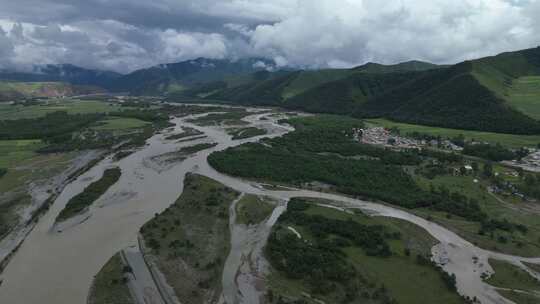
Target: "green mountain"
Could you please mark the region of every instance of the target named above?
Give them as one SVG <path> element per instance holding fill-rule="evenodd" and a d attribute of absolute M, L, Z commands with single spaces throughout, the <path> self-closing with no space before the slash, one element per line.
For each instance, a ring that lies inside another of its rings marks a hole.
<path fill-rule="evenodd" d="M 464 62 L 450 66 L 439 66 L 416 61 L 412 61 L 394 65 L 383 65 L 371 63 L 348 70 L 332 70 L 288 72 L 283 75 L 246 83 L 240 86 L 232 87 L 225 86 L 205 96 L 211 99 L 246 104 L 278 105 L 282 107 L 317 112 L 344 114 L 352 114 L 358 117 L 383 117 L 403 122 L 445 127 L 517 134 L 540 134 L 540 51 L 540 47 Z"/>
<path fill-rule="evenodd" d="M 117 91 L 129 92 L 138 95 L 149 95 L 178 93 L 182 91 L 199 87 L 206 84 L 220 82 L 230 82 L 234 84 L 239 84 L 245 81 L 251 81 L 250 77 L 245 80 L 241 78 L 257 71 L 263 71 L 268 68 L 273 68 L 273 64 L 266 59 L 251 58 L 235 60 L 223 59 L 214 59 L 198 58 L 198 59 L 174 63 L 158 65 L 150 68 L 138 70 L 121 77 L 114 82 L 113 89 Z"/>
<path fill-rule="evenodd" d="M 265 104 L 278 105 L 312 111 L 339 113 L 347 113 L 356 99 L 363 99 L 379 91 L 381 86 L 386 86 L 390 83 L 394 84 L 404 76 L 399 74 L 412 71 L 433 69 L 440 66 L 416 61 L 392 65 L 385 65 L 370 63 L 351 69 L 333 69 L 290 71 L 281 71 L 265 78 L 256 78 L 238 86 L 228 86 L 206 96 L 210 99 L 217 100 L 225 100 L 245 104 Z M 340 105 L 334 105 L 331 98 L 337 94 L 344 94 L 339 96 Z M 301 101 L 305 98 L 306 102 Z"/>
<path fill-rule="evenodd" d="M 536 48 L 515 52 L 504 53 L 499 55 L 461 63 L 448 68 L 423 72 L 416 77 L 407 82 L 371 99 L 366 103 L 358 106 L 355 116 L 384 117 L 405 122 L 464 129 L 485 130 L 507 133 L 526 134 L 540 134 L 539 109 L 540 86 L 534 87 L 534 80 L 540 79 L 540 48 Z M 524 78 L 533 83 L 526 92 L 517 86 Z M 532 98 L 519 99 L 523 93 Z M 534 109 L 534 111 L 524 111 L 522 107 Z"/>
<path fill-rule="evenodd" d="M 393 73 L 397 72 L 418 71 L 425 71 L 445 67 L 447 66 L 442 65 L 438 65 L 421 61 L 414 60 L 391 65 L 386 65 L 375 63 L 370 62 L 360 66 L 353 69 L 356 71 L 360 71 L 364 73 Z"/>

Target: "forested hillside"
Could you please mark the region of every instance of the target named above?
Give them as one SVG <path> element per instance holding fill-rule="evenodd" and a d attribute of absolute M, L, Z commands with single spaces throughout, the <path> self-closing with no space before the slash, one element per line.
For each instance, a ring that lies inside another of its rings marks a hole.
<path fill-rule="evenodd" d="M 219 89 L 207 96 L 208 99 L 229 101 L 234 103 L 276 105 L 288 108 L 317 112 L 351 114 L 357 117 L 382 117 L 403 122 L 460 129 L 476 130 L 515 134 L 540 134 L 540 107 L 537 102 L 540 98 L 540 47 L 460 63 L 452 66 L 439 66 L 413 61 L 389 66 L 371 63 L 350 70 L 289 72 L 285 75 L 248 83 L 240 86 Z"/>

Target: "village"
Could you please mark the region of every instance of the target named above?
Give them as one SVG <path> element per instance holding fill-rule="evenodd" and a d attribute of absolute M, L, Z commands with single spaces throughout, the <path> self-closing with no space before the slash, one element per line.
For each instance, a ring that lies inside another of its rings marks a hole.
<path fill-rule="evenodd" d="M 433 139 L 431 140 L 419 140 L 401 136 L 398 134 L 394 133 L 390 130 L 383 127 L 374 127 L 370 128 L 363 128 L 365 129 L 357 128 L 353 129 L 353 139 L 364 144 L 378 145 L 394 149 L 421 149 L 426 147 L 430 147 L 450 151 L 462 151 L 463 148 L 446 139 L 442 140 Z"/>
<path fill-rule="evenodd" d="M 357 142 L 370 145 L 376 145 L 395 150 L 420 149 L 435 149 L 448 152 L 463 152 L 463 147 L 456 145 L 448 139 L 440 139 L 442 138 L 428 140 L 418 139 L 402 136 L 398 132 L 382 127 L 373 127 L 369 128 L 356 128 L 352 130 L 353 138 Z M 519 172 L 527 171 L 530 172 L 540 172 L 540 150 L 533 148 L 528 148 L 528 155 L 518 160 L 501 161 L 499 167 L 492 172 L 494 179 L 500 181 L 490 185 L 485 189 L 490 193 L 505 196 L 513 196 L 524 201 L 536 201 L 536 200 L 523 194 L 516 186 L 513 181 L 521 176 Z M 461 166 L 449 168 L 453 176 L 470 175 L 474 175 L 478 169 L 471 165 L 475 161 L 467 161 Z M 479 178 L 474 178 L 472 182 L 476 183 L 480 182 Z M 480 142 L 474 142 L 470 144 L 483 144 Z"/>

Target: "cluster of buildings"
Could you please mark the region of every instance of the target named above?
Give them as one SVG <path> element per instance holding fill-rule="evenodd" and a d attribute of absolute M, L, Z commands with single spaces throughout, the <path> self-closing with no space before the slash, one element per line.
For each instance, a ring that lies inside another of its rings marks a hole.
<path fill-rule="evenodd" d="M 353 138 L 361 143 L 391 147 L 409 149 L 418 149 L 429 146 L 452 151 L 460 151 L 464 149 L 448 140 L 419 140 L 401 136 L 393 133 L 389 130 L 383 127 L 364 128 L 357 128 L 353 129 Z"/>
<path fill-rule="evenodd" d="M 504 161 L 502 162 L 505 164 L 515 167 L 519 167 L 527 171 L 536 172 L 540 172 L 540 150 L 532 149 L 530 154 L 520 160 Z"/>

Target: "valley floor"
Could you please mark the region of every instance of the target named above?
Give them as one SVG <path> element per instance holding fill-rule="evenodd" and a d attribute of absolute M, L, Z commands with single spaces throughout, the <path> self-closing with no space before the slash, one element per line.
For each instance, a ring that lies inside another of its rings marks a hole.
<path fill-rule="evenodd" d="M 439 303 L 461 303 L 465 301 L 460 295 L 486 303 L 512 303 L 499 288 L 517 289 L 507 283 L 509 270 L 493 260 L 512 265 L 527 275 L 538 275 L 535 265 L 540 263 L 533 239 L 537 232 L 532 221 L 526 235 L 517 230 L 510 233 L 517 240 L 529 239 L 532 244 L 519 248 L 511 244 L 494 248 L 473 240 L 450 222 L 462 220 L 459 216 L 444 212 L 372 201 L 336 193 L 353 187 L 337 175 L 335 180 L 342 188 L 323 182 L 315 183 L 304 175 L 295 180 L 282 181 L 264 176 L 289 163 L 278 153 L 268 154 L 269 166 L 251 167 L 251 174 L 264 167 L 269 170 L 258 175 L 237 174 L 245 178 L 284 186 L 268 190 L 257 182 L 244 180 L 218 172 L 206 162 L 212 152 L 227 153 L 250 150 L 254 146 L 294 148 L 283 134 L 295 134 L 291 125 L 277 122 L 286 115 L 248 109 L 247 113 L 208 116 L 204 113 L 171 120 L 172 126 L 149 138 L 146 145 L 121 159 L 108 156 L 67 186 L 27 238 L 1 275 L 0 303 L 84 303 L 90 293 L 91 303 L 101 303 L 110 297 L 136 303 L 142 299 L 153 299 L 154 303 L 290 303 L 298 300 L 310 303 L 345 301 L 352 303 L 419 303 L 426 300 Z M 118 166 L 123 171 L 119 180 L 89 206 L 87 219 L 60 232 L 50 229 L 68 201 L 101 176 L 106 169 Z M 395 185 L 417 185 L 418 181 L 405 176 L 384 175 L 399 172 L 391 165 L 385 164 L 370 174 L 382 174 Z M 315 159 L 335 175 L 335 165 L 341 166 L 341 161 L 330 161 L 331 156 L 319 155 Z M 265 134 L 258 131 L 248 136 L 236 131 L 247 126 L 265 130 Z M 372 157 L 354 161 L 346 158 L 355 154 L 344 156 L 348 164 L 366 165 Z M 304 156 L 321 153 L 312 145 L 301 152 Z M 487 199 L 479 201 L 483 210 L 499 201 Z M 137 273 L 146 273 L 147 283 L 138 283 Z M 199 131 L 194 135 L 179 139 L 190 128 Z M 526 224 L 528 214 L 511 220 Z M 497 207 L 486 213 L 492 218 L 501 210 Z M 449 184 L 440 176 L 429 182 Z M 307 186 L 320 191 L 285 188 Z M 312 169 L 299 167 L 302 174 L 313 173 Z M 493 234 L 507 236 L 508 232 L 495 229 Z M 320 122 L 308 119 L 305 128 Z M 456 186 L 457 191 L 467 189 L 465 184 Z M 526 296 L 510 294 L 508 298 L 515 299 Z M 243 158 L 245 167 L 254 159 Z M 530 258 L 519 257 L 528 249 Z M 383 183 L 375 189 L 389 190 Z M 407 191 L 411 203 L 417 198 Z M 347 127 L 357 125 L 357 121 L 349 121 Z M 357 189 L 364 189 L 365 185 L 356 183 Z M 420 185 L 418 191 L 430 192 Z M 517 255 L 502 254 L 513 250 Z M 379 151 L 363 151 L 372 155 Z M 338 119 L 326 122 L 341 123 Z"/>

